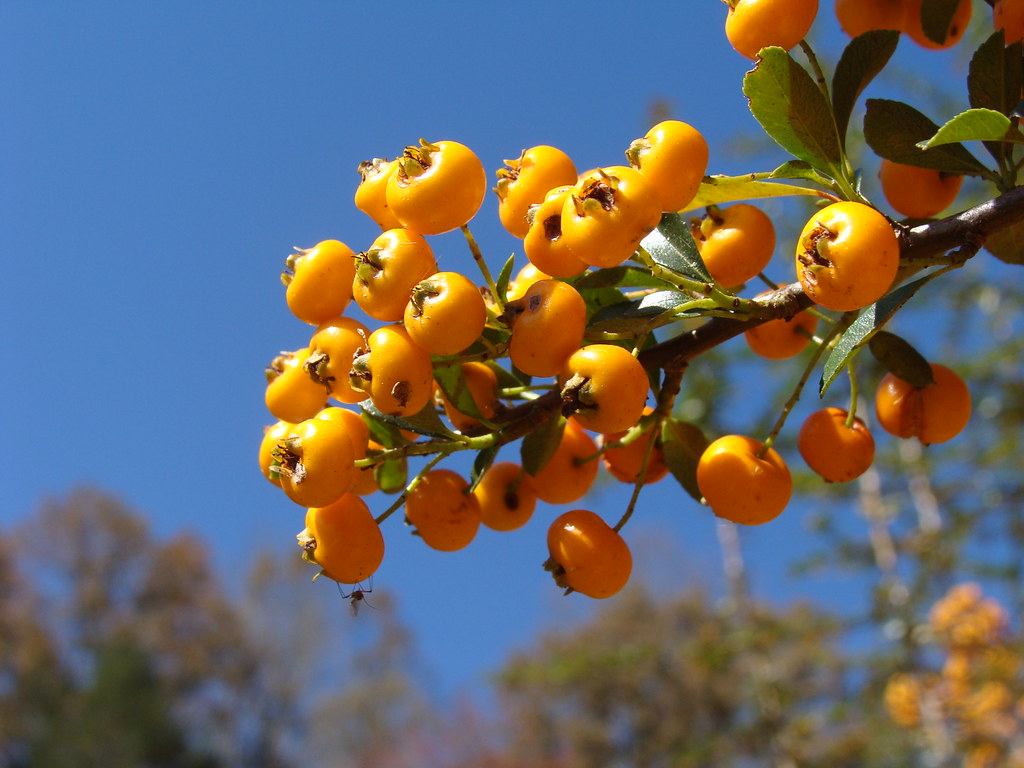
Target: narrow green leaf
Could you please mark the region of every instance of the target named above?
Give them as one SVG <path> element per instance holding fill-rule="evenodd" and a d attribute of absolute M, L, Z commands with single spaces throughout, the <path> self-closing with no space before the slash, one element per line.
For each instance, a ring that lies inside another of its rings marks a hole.
<path fill-rule="evenodd" d="M 484 363 L 497 374 L 498 388 L 512 388 L 528 386 L 533 378 L 512 366 L 503 366 L 492 360 L 489 360 Z"/>
<path fill-rule="evenodd" d="M 380 413 L 373 407 L 372 402 L 368 399 L 359 404 L 361 409 L 360 416 L 369 428 L 371 439 L 388 449 L 409 442 L 401 433 L 399 429 L 395 424 L 382 420 L 375 415 Z"/>
<path fill-rule="evenodd" d="M 942 273 L 936 272 L 928 276 L 902 286 L 892 291 L 876 303 L 864 308 L 858 317 L 837 341 L 824 365 L 818 393 L 823 397 L 833 382 L 853 358 L 910 298 L 929 282 Z"/>
<path fill-rule="evenodd" d="M 650 329 L 659 325 L 656 319 L 663 315 L 666 323 L 681 316 L 695 316 L 699 313 L 674 313 L 675 307 L 692 300 L 691 296 L 675 290 L 656 291 L 640 299 L 620 302 L 603 308 L 593 316 L 588 324 L 588 330 L 616 333 L 627 333 Z"/>
<path fill-rule="evenodd" d="M 434 370 L 434 377 L 445 396 L 455 409 L 466 416 L 479 420 L 484 418 L 473 398 L 461 369 L 461 363 L 443 366 L 436 366 Z"/>
<path fill-rule="evenodd" d="M 988 169 L 960 144 L 949 144 L 922 150 L 918 146 L 919 142 L 926 141 L 937 133 L 938 126 L 915 108 L 901 102 L 882 99 L 867 99 L 864 123 L 865 139 L 875 153 L 894 162 L 962 175 L 984 175 Z"/>
<path fill-rule="evenodd" d="M 696 481 L 696 469 L 700 458 L 710 442 L 700 428 L 691 423 L 670 418 L 663 420 L 661 438 L 666 464 L 677 481 L 690 496 L 699 502 L 702 496 Z"/>
<path fill-rule="evenodd" d="M 671 287 L 670 283 L 654 276 L 647 270 L 641 267 L 626 265 L 621 265 L 588 272 L 573 281 L 572 285 L 579 290 L 612 287 L 627 287 L 654 288 Z"/>
<path fill-rule="evenodd" d="M 622 292 L 615 288 L 607 287 L 601 288 L 593 288 L 580 290 L 579 292 L 585 303 L 588 317 L 591 317 L 600 312 L 603 308 L 617 304 L 625 300 Z"/>
<path fill-rule="evenodd" d="M 525 436 L 522 441 L 520 450 L 521 464 L 527 474 L 536 475 L 548 462 L 559 446 L 566 421 L 559 415 L 555 415 L 546 422 Z"/>
<path fill-rule="evenodd" d="M 994 110 L 977 108 L 964 111 L 947 122 L 927 141 L 918 142 L 917 146 L 924 149 L 965 141 L 998 141 L 1006 139 L 1012 128 L 1010 120 L 1003 114 Z"/>
<path fill-rule="evenodd" d="M 873 335 L 868 343 L 869 351 L 888 372 L 918 388 L 922 388 L 934 382 L 934 378 L 929 362 L 911 344 L 901 337 L 887 331 L 879 330 Z"/>
<path fill-rule="evenodd" d="M 851 114 L 858 98 L 868 85 L 886 65 L 897 47 L 900 36 L 899 32 L 891 30 L 873 30 L 857 36 L 845 48 L 835 69 L 832 84 L 832 98 L 837 128 L 844 145 Z"/>
<path fill-rule="evenodd" d="M 658 265 L 695 280 L 711 282 L 712 280 L 704 265 L 690 231 L 688 221 L 677 213 L 664 214 L 658 227 L 649 234 L 641 241 L 641 245 Z"/>
<path fill-rule="evenodd" d="M 435 438 L 448 439 L 454 437 L 454 433 L 442 422 L 433 404 L 429 403 L 418 413 L 405 417 L 399 417 L 383 413 L 370 402 L 366 401 L 360 404 L 364 412 L 373 418 L 416 433 Z"/>
<path fill-rule="evenodd" d="M 496 280 L 496 288 L 502 300 L 507 294 L 507 289 L 513 273 L 515 257 L 513 253 L 507 260 L 503 266 Z"/>
<path fill-rule="evenodd" d="M 752 71 L 747 73 L 743 82 L 743 91 L 748 100 L 750 110 L 768 135 L 793 156 L 833 175 L 841 157 L 840 143 L 830 105 L 814 80 L 786 51 L 779 47 L 770 47 L 761 51 L 761 57 Z"/>
<path fill-rule="evenodd" d="M 803 179 L 812 181 L 824 185 L 828 185 L 832 180 L 823 176 L 807 162 L 800 160 L 790 160 L 783 163 L 770 173 L 770 178 L 775 179 Z M 797 187 L 802 190 L 801 194 L 805 194 L 815 191 Z"/>
<path fill-rule="evenodd" d="M 478 452 L 474 460 L 470 475 L 470 493 L 478 485 L 484 473 L 490 468 L 497 456 L 499 450 L 499 446 L 492 446 Z"/>
<path fill-rule="evenodd" d="M 744 200 L 802 195 L 828 198 L 829 194 L 819 189 L 779 183 L 773 181 L 753 180 L 748 176 L 729 177 L 721 176 L 705 176 L 697 193 L 686 212 L 699 210 L 708 206 Z M 823 185 L 831 182 L 803 161 L 792 161 L 781 166 L 771 174 L 776 178 L 804 178 Z"/>

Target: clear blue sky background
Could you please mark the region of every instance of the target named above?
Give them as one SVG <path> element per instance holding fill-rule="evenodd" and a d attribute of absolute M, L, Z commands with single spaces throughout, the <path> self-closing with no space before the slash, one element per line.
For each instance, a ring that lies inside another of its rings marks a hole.
<path fill-rule="evenodd" d="M 722 28 L 726 8 L 719 2 L 551 3 L 145 2 L 11 2 L 0 3 L 0 246 L 3 254 L 2 309 L 6 331 L 3 412 L 6 447 L 0 527 L 14 526 L 43 498 L 88 482 L 110 490 L 147 515 L 161 536 L 185 528 L 197 531 L 214 547 L 225 577 L 236 587 L 254 548 L 293 552 L 303 513 L 264 480 L 256 467 L 256 448 L 268 416 L 263 405 L 263 368 L 277 351 L 305 346 L 310 330 L 288 314 L 278 276 L 289 249 L 335 237 L 362 251 L 379 230 L 352 205 L 357 163 L 374 156 L 394 156 L 419 137 L 456 139 L 474 148 L 491 171 L 532 144 L 550 143 L 569 151 L 580 169 L 622 162 L 627 143 L 646 132 L 648 108 L 657 98 L 712 138 L 711 173 L 774 168 L 748 167 L 721 149 L 728 139 L 755 129 L 739 87 L 749 63 L 729 48 Z M 406 532 L 398 515 L 384 524 L 389 550 L 375 583 L 397 593 L 401 616 L 415 630 L 421 652 L 446 690 L 477 684 L 512 648 L 525 645 L 541 627 L 557 626 L 592 609 L 580 595 L 564 600 L 541 569 L 546 523 L 559 509 L 545 506 L 526 529 L 502 536 L 485 530 L 468 551 L 436 554 Z M 661 584 L 717 583 L 721 571 L 711 515 L 666 483 L 648 493 L 627 537 L 649 562 L 642 570 Z M 786 557 L 803 538 L 799 509 L 774 525 L 743 533 L 746 553 L 755 570 L 755 592 L 786 597 L 809 591 L 785 577 Z M 494 269 L 519 246 L 499 226 L 492 196 L 472 225 Z M 464 243 L 446 236 L 435 242 L 441 265 L 473 274 Z M 607 487 L 591 502 L 612 520 L 625 508 L 627 489 Z M 815 35 L 832 43 L 840 39 L 829 3 L 824 1 Z M 786 249 L 779 247 L 776 278 L 792 280 Z M 296 601 L 329 591 L 321 582 Z"/>

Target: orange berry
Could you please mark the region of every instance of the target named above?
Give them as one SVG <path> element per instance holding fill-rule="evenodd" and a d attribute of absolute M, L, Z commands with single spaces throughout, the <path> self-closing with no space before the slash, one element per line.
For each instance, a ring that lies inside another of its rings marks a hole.
<path fill-rule="evenodd" d="M 930 49 L 942 49 L 952 47 L 963 37 L 971 18 L 972 12 L 972 0 L 961 0 L 955 11 L 944 40 L 941 44 L 931 40 L 924 32 L 921 15 L 922 11 L 922 0 L 907 0 L 906 5 L 903 29 L 909 37 L 920 46 Z"/>
<path fill-rule="evenodd" d="M 355 389 L 361 389 L 367 393 L 377 408 L 384 413 L 396 416 L 409 416 L 419 412 L 430 402 L 433 392 L 433 369 L 430 355 L 413 342 L 405 328 L 400 325 L 388 325 L 375 330 L 367 340 L 367 352 L 356 357 L 353 363 L 350 382 Z"/>
<path fill-rule="evenodd" d="M 817 318 L 805 309 L 789 319 L 781 318 L 767 321 L 744 332 L 745 339 L 750 347 L 757 355 L 771 360 L 787 359 L 795 356 L 804 350 L 811 341 L 817 326 Z"/>
<path fill-rule="evenodd" d="M 579 349 L 568 358 L 559 376 L 565 415 L 571 410 L 574 419 L 588 429 L 605 434 L 624 431 L 638 422 L 643 413 L 649 387 L 647 372 L 637 359 L 625 348 L 610 344 L 592 344 Z"/>
<path fill-rule="evenodd" d="M 947 174 L 934 170 L 905 165 L 882 159 L 879 174 L 883 192 L 887 200 L 894 210 L 903 215 L 912 218 L 932 218 L 946 209 L 954 202 L 961 188 L 963 176 Z"/>
<path fill-rule="evenodd" d="M 293 314 L 301 320 L 312 325 L 317 325 L 342 314 L 352 298 L 352 280 L 355 272 L 354 253 L 348 246 L 338 240 L 324 240 L 310 249 L 299 250 L 287 258 L 282 280 L 286 285 L 286 301 Z"/>
<path fill-rule="evenodd" d="M 855 418 L 852 424 L 847 427 L 848 411 L 835 407 L 828 407 L 814 412 L 804 422 L 799 433 L 798 450 L 810 468 L 828 482 L 847 482 L 863 474 L 872 465 L 875 449 L 873 437 L 861 419 Z"/>
<path fill-rule="evenodd" d="M 437 264 L 432 250 L 424 237 L 406 229 L 392 229 L 384 232 L 375 239 L 370 248 L 354 257 L 355 270 L 352 282 L 352 294 L 356 303 L 366 314 L 375 319 L 390 322 L 402 320 L 413 288 L 421 281 L 437 272 Z"/>
<path fill-rule="evenodd" d="M 566 200 L 572 194 L 573 186 L 561 186 L 550 189 L 539 205 L 533 209 L 532 220 L 524 237 L 524 251 L 531 264 L 539 271 L 550 277 L 569 278 L 579 275 L 587 269 L 587 265 L 570 250 L 562 236 L 562 210 Z"/>
<path fill-rule="evenodd" d="M 388 179 L 386 190 L 387 205 L 403 227 L 423 235 L 436 235 L 458 228 L 468 223 L 477 212 L 486 194 L 487 186 L 486 173 L 481 162 L 474 152 L 464 145 L 453 141 L 439 141 L 433 144 L 422 139 L 420 145 L 407 147 L 398 162 L 398 171 Z"/>
<path fill-rule="evenodd" d="M 365 399 L 365 393 L 351 388 L 349 379 L 352 362 L 358 350 L 364 345 L 369 332 L 365 325 L 352 318 L 338 317 L 322 323 L 316 330 L 309 341 L 309 355 L 302 367 L 312 380 L 321 384 L 334 400 L 344 403 L 355 404 Z"/>
<path fill-rule="evenodd" d="M 275 461 L 273 452 L 279 442 L 295 424 L 279 420 L 273 425 L 266 428 L 259 449 L 259 465 L 264 475 L 272 484 L 280 486 L 280 478 L 274 465 Z"/>
<path fill-rule="evenodd" d="M 547 541 L 550 559 L 546 565 L 560 587 L 572 589 L 593 598 L 608 598 L 622 590 L 631 575 L 632 561 L 630 550 L 620 535 L 596 514 L 588 510 L 572 510 L 559 516 L 549 527 Z"/>
<path fill-rule="evenodd" d="M 813 215 L 804 227 L 798 241 L 795 261 L 798 278 L 805 292 L 814 301 L 825 308 L 840 311 L 860 309 L 880 299 L 893 284 L 899 265 L 899 245 L 895 232 L 887 219 L 875 209 L 857 202 L 838 202 L 825 207 Z"/>
<path fill-rule="evenodd" d="M 835 7 L 836 16 L 843 30 L 851 37 L 856 37 L 868 31 L 877 30 L 903 31 L 906 12 L 906 0 L 836 0 Z"/>
<path fill-rule="evenodd" d="M 895 436 L 903 438 L 916 437 L 925 445 L 948 441 L 958 435 L 967 425 L 971 412 L 970 392 L 961 378 L 949 368 L 936 363 L 930 363 L 934 382 L 920 389 L 888 372 L 880 383 L 875 398 L 877 418 L 883 429 Z"/>
<path fill-rule="evenodd" d="M 353 443 L 348 431 L 332 420 L 312 418 L 297 424 L 280 438 L 273 451 L 281 487 L 292 501 L 304 507 L 318 507 L 330 505 L 351 489 L 355 476 Z"/>
<path fill-rule="evenodd" d="M 295 424 L 311 418 L 325 406 L 328 398 L 328 391 L 324 384 L 311 379 L 304 366 L 310 356 L 310 349 L 304 348 L 293 352 L 283 352 L 273 360 L 265 372 L 268 382 L 265 392 L 265 404 L 272 415 L 277 419 Z"/>
<path fill-rule="evenodd" d="M 993 10 L 993 21 L 995 29 L 1004 31 L 1004 43 L 1008 45 L 1021 41 L 1024 36 L 1024 0 L 996 0 Z"/>
<path fill-rule="evenodd" d="M 570 503 L 582 498 L 594 483 L 599 469 L 599 464 L 596 460 L 597 446 L 584 429 L 573 421 L 567 421 L 559 445 L 549 460 L 533 477 L 539 500 L 553 504 Z"/>
<path fill-rule="evenodd" d="M 379 158 L 360 163 L 358 170 L 361 179 L 355 193 L 355 206 L 369 216 L 384 230 L 398 228 L 402 226 L 388 206 L 386 199 L 386 188 L 389 180 L 398 170 L 397 161 L 389 161 Z"/>
<path fill-rule="evenodd" d="M 729 11 L 725 25 L 726 36 L 735 50 L 750 59 L 756 59 L 761 48 L 771 46 L 778 46 L 788 50 L 794 47 L 806 36 L 814 22 L 818 8 L 818 0 L 740 0 Z"/>
<path fill-rule="evenodd" d="M 521 465 L 511 462 L 500 462 L 492 465 L 485 471 L 473 492 L 479 503 L 481 514 L 481 520 L 485 526 L 498 531 L 510 531 L 521 527 L 529 521 L 535 509 L 537 498 L 537 492 L 534 479 L 522 471 Z"/>
<path fill-rule="evenodd" d="M 695 218 L 691 220 L 690 227 L 699 252 L 710 274 L 718 283 L 727 288 L 738 286 L 757 276 L 768 265 L 774 252 L 776 236 L 772 220 L 760 209 L 750 204 L 740 203 L 726 208 L 710 207 L 707 214 L 701 219 Z"/>
<path fill-rule="evenodd" d="M 567 154 L 554 147 L 541 145 L 525 150 L 516 160 L 505 160 L 505 167 L 496 172 L 498 180 L 494 190 L 499 199 L 499 216 L 503 225 L 509 233 L 518 238 L 524 238 L 529 228 L 527 213 L 530 206 L 542 202 L 549 190 L 562 185 L 573 185 L 577 179 L 577 172 L 574 164 Z"/>
<path fill-rule="evenodd" d="M 478 339 L 484 328 L 487 318 L 485 302 L 478 287 L 467 277 L 457 272 L 439 272 L 416 284 L 412 289 L 404 313 L 404 325 L 413 341 L 432 355 L 452 355 L 460 353 Z"/>
<path fill-rule="evenodd" d="M 442 551 L 455 551 L 466 547 L 476 535 L 481 519 L 480 507 L 477 498 L 469 492 L 469 485 L 458 473 L 447 469 L 434 469 L 424 475 L 409 494 L 406 501 L 406 518 L 429 547 Z"/>
<path fill-rule="evenodd" d="M 701 133 L 689 124 L 676 120 L 667 120 L 654 125 L 643 138 L 633 141 L 626 153 L 631 166 L 640 171 L 657 189 L 665 212 L 681 211 L 693 200 L 707 169 L 709 154 L 707 142 Z"/>
<path fill-rule="evenodd" d="M 563 204 L 561 224 L 561 236 L 565 244 L 579 260 L 588 265 L 601 268 L 616 266 L 630 258 L 646 235 L 660 222 L 663 205 L 655 185 L 638 171 L 628 166 L 611 166 L 594 170 L 582 175 Z"/>
<path fill-rule="evenodd" d="M 365 502 L 353 493 L 346 493 L 336 501 L 323 507 L 311 508 L 307 516 L 307 528 L 299 536 L 299 542 L 306 552 L 307 558 L 321 567 L 323 575 L 340 583 L 353 584 L 369 579 L 379 567 L 384 557 L 385 543 L 379 527 Z"/>
<path fill-rule="evenodd" d="M 653 422 L 642 434 L 627 445 L 608 447 L 602 453 L 602 462 L 607 471 L 620 481 L 627 483 L 636 483 L 643 467 L 643 461 L 649 445 L 650 449 L 643 483 L 650 484 L 658 481 L 666 476 L 669 470 L 665 462 L 664 453 L 658 434 L 652 432 Z M 602 438 L 603 444 L 611 444 L 625 436 L 627 431 L 608 435 Z M 651 408 L 645 408 L 645 414 L 650 413 Z"/>
<path fill-rule="evenodd" d="M 506 314 L 512 330 L 509 345 L 509 356 L 513 365 L 530 376 L 552 376 L 557 374 L 572 354 L 582 344 L 586 323 L 586 303 L 577 290 L 566 283 L 552 279 L 538 281 L 529 286 L 522 298 L 506 304 Z"/>
<path fill-rule="evenodd" d="M 752 438 L 738 435 L 730 435 L 719 438 L 710 444 L 699 459 L 696 474 L 698 486 L 706 502 L 717 516 L 743 525 L 759 525 L 773 520 L 783 511 L 791 496 L 792 482 L 788 467 L 776 451 L 770 448 L 760 457 L 764 444 Z"/>

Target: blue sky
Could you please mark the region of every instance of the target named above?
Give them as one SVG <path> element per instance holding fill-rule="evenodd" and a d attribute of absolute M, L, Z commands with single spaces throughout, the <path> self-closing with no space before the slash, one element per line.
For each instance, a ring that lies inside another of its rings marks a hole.
<path fill-rule="evenodd" d="M 421 137 L 456 139 L 474 148 L 491 172 L 526 147 L 547 142 L 568 151 L 580 169 L 622 162 L 627 143 L 646 132 L 648 107 L 658 99 L 711 138 L 711 172 L 755 171 L 721 149 L 727 139 L 755 129 L 739 87 L 749 63 L 729 48 L 722 28 L 726 8 L 719 2 L 563 3 L 538 2 L 453 4 L 306 2 L 61 3 L 41 1 L 0 4 L 0 142 L 4 322 L 7 329 L 4 422 L 9 440 L 0 527 L 15 525 L 41 500 L 87 482 L 108 489 L 148 515 L 158 534 L 192 528 L 209 541 L 228 582 L 239 583 L 251 551 L 262 547 L 293 553 L 303 514 L 259 475 L 255 453 L 265 423 L 262 370 L 277 351 L 305 346 L 310 330 L 288 313 L 278 275 L 291 248 L 335 237 L 362 251 L 380 230 L 351 204 L 360 160 L 395 155 Z M 546 524 L 560 508 L 544 507 L 528 528 L 506 535 L 484 530 L 468 551 L 436 554 L 406 532 L 397 515 L 384 525 L 389 551 L 375 584 L 393 590 L 427 660 L 446 689 L 472 684 L 543 627 L 563 625 L 593 608 L 580 595 L 565 600 L 540 568 Z M 718 582 L 720 570 L 711 515 L 666 483 L 650 492 L 627 536 L 645 554 L 641 569 L 664 586 Z M 786 559 L 802 529 L 799 509 L 783 521 L 743 535 L 759 592 L 787 597 L 804 591 L 785 578 Z M 493 270 L 520 247 L 499 225 L 493 196 L 472 224 Z M 463 241 L 446 235 L 433 241 L 442 267 L 474 273 Z M 607 486 L 590 503 L 614 520 L 629 498 L 625 488 Z M 840 40 L 827 2 L 814 33 L 826 41 Z M 779 279 L 792 279 L 784 253 L 776 256 Z M 315 584 L 308 599 L 323 599 L 325 584 Z"/>

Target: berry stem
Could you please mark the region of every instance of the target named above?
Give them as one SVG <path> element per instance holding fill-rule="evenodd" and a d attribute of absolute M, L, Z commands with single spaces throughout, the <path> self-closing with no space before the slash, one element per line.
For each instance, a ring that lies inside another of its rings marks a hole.
<path fill-rule="evenodd" d="M 818 361 L 826 349 L 830 348 L 834 340 L 839 338 L 842 334 L 856 318 L 856 312 L 845 313 L 841 320 L 837 322 L 822 342 L 817 345 L 794 388 L 790 396 L 784 405 L 775 424 L 756 455 L 759 458 L 763 458 L 770 449 L 800 397 L 804 388 L 812 373 L 816 369 Z"/>
<path fill-rule="evenodd" d="M 847 417 L 844 423 L 845 428 L 852 428 L 856 418 L 856 413 L 859 395 L 859 384 L 855 367 L 852 360 L 848 363 L 847 370 L 848 376 L 850 383 L 850 403 Z"/>
<path fill-rule="evenodd" d="M 661 415 L 659 414 L 656 419 L 655 425 L 650 429 L 650 438 L 647 443 L 641 464 L 630 500 L 625 511 L 620 519 L 612 529 L 618 533 L 624 527 L 631 517 L 634 511 L 643 487 L 644 487 L 648 463 L 660 429 Z"/>
<path fill-rule="evenodd" d="M 451 451 L 442 451 L 430 459 L 411 481 L 407 485 L 402 494 L 383 512 L 375 518 L 376 524 L 380 524 L 396 511 L 404 505 L 409 495 L 415 488 L 426 473 L 439 463 L 451 453 Z"/>
<path fill-rule="evenodd" d="M 468 224 L 464 224 L 459 227 L 466 239 L 472 255 L 484 278 L 486 284 L 495 302 L 503 312 L 505 303 L 505 298 L 499 295 L 496 284 L 493 278 L 475 238 L 469 228 Z"/>

